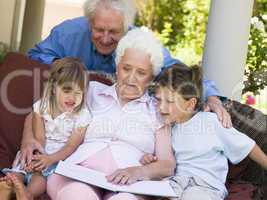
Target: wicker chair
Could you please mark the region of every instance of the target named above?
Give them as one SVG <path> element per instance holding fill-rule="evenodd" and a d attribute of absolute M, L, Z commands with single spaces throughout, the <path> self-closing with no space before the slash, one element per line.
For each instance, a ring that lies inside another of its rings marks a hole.
<path fill-rule="evenodd" d="M 267 116 L 261 112 L 247 105 L 239 103 L 239 102 L 231 100 L 227 100 L 224 104 L 226 109 L 230 113 L 234 129 L 235 128 L 245 134 L 254 140 L 267 155 Z M 239 175 L 240 176 L 235 177 L 235 181 L 228 177 L 228 181 L 233 183 L 233 182 L 242 184 L 247 184 L 247 182 L 251 183 L 255 186 L 257 186 L 253 192 L 252 199 L 258 200 L 263 199 L 267 199 L 267 172 L 257 164 L 249 159 L 246 159 L 243 164 L 243 169 Z M 231 199 L 231 188 L 230 191 L 230 195 L 229 199 Z M 230 169 L 230 171 L 234 169 Z"/>

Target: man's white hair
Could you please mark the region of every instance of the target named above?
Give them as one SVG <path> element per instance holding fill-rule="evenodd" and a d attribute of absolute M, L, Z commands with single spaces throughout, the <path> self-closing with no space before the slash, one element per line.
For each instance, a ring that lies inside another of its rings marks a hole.
<path fill-rule="evenodd" d="M 124 31 L 126 32 L 130 26 L 134 24 L 134 22 L 137 10 L 135 4 L 133 0 L 86 0 L 83 7 L 84 11 L 84 15 L 90 19 L 91 20 L 92 20 L 95 14 L 97 8 L 103 9 L 107 8 L 111 8 L 119 11 L 123 14 L 124 20 L 123 19 L 124 25 Z"/>
<path fill-rule="evenodd" d="M 152 64 L 153 73 L 155 76 L 158 75 L 160 71 L 163 66 L 163 55 L 162 46 L 158 39 L 155 37 L 152 31 L 144 27 L 140 27 L 142 28 L 135 28 L 127 32 L 128 33 L 124 36 L 122 38 L 119 42 L 116 51 L 116 56 L 115 61 L 117 66 L 124 54 L 126 49 L 136 49 L 142 51 L 146 53 L 150 56 L 151 66 Z"/>

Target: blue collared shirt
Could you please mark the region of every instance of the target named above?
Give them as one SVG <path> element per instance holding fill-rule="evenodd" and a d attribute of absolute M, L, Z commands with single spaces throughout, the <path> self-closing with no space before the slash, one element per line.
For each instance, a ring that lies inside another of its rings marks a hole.
<path fill-rule="evenodd" d="M 33 48 L 29 50 L 28 55 L 31 59 L 36 60 L 42 63 L 50 64 L 56 59 L 62 58 L 68 56 L 77 57 L 84 63 L 88 70 L 95 71 L 100 71 L 108 73 L 115 73 L 116 69 L 115 62 L 115 51 L 110 55 L 103 55 L 98 53 L 92 42 L 91 37 L 92 34 L 90 25 L 86 17 L 80 17 L 69 20 L 67 20 L 56 26 L 52 30 L 49 36 L 44 40 L 39 43 Z M 219 93 L 213 81 L 208 80 L 204 80 L 204 93 L 205 98 L 209 96 L 218 96 Z M 180 62 L 179 60 L 172 58 L 169 52 L 166 48 L 163 48 L 164 62 L 164 68 Z"/>

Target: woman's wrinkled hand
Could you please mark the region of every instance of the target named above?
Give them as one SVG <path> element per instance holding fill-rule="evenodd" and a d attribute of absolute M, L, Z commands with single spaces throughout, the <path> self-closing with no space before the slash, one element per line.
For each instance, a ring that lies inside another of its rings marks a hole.
<path fill-rule="evenodd" d="M 157 157 L 152 154 L 147 153 L 143 156 L 142 157 L 140 161 L 141 164 L 143 165 L 147 165 L 153 162 L 156 162 L 157 161 Z"/>
<path fill-rule="evenodd" d="M 107 180 L 112 183 L 114 184 L 123 185 L 127 185 L 132 184 L 140 180 L 142 180 L 142 171 L 140 167 L 128 167 L 128 168 L 116 170 L 115 172 L 110 175 L 106 176 Z"/>

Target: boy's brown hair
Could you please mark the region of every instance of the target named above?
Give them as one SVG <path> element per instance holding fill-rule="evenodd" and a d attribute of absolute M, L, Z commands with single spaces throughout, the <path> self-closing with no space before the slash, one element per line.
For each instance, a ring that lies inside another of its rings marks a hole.
<path fill-rule="evenodd" d="M 202 70 L 200 66 L 196 65 L 189 67 L 183 64 L 175 64 L 170 67 L 164 70 L 161 75 L 158 76 L 156 80 L 156 87 L 166 87 L 171 90 L 176 92 L 180 95 L 186 100 L 188 100 L 192 98 L 196 98 L 197 99 L 197 103 L 195 109 L 196 110 L 198 110 L 202 108 L 202 90 L 203 92 L 202 85 Z"/>

